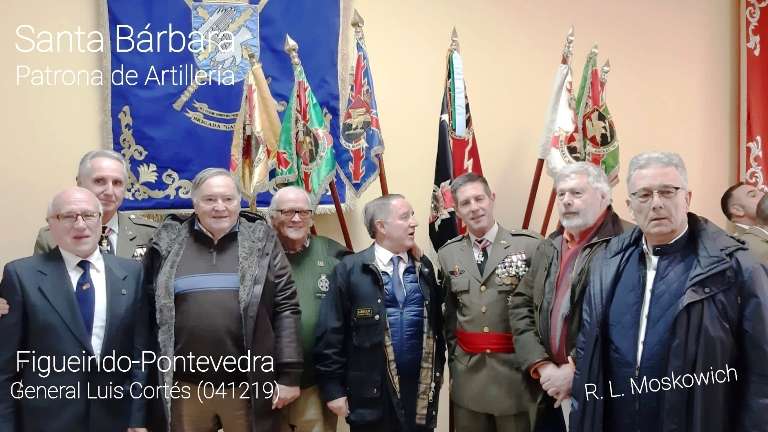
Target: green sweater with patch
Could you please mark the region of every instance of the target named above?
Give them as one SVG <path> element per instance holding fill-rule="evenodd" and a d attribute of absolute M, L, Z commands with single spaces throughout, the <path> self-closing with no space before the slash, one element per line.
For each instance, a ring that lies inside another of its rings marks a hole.
<path fill-rule="evenodd" d="M 295 254 L 286 254 L 292 268 L 292 274 L 298 293 L 301 312 L 301 333 L 304 356 L 304 369 L 301 380 L 300 388 L 306 388 L 315 385 L 313 353 L 315 341 L 315 327 L 318 317 L 320 304 L 328 290 L 329 286 L 331 273 L 336 264 L 345 256 L 351 253 L 344 246 L 329 238 L 321 236 L 311 236 L 308 247 Z"/>

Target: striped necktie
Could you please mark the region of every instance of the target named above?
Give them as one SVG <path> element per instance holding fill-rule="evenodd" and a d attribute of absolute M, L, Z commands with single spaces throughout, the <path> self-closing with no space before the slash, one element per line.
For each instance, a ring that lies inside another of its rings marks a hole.
<path fill-rule="evenodd" d="M 485 265 L 488 259 L 488 248 L 492 245 L 489 239 L 483 238 L 479 238 L 475 240 L 475 244 L 480 251 L 482 255 L 482 259 L 477 261 L 478 268 L 481 276 L 484 272 Z"/>

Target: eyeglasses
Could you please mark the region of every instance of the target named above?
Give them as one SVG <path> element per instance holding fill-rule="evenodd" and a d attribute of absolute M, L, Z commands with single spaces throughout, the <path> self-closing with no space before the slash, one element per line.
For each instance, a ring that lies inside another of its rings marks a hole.
<path fill-rule="evenodd" d="M 670 186 L 668 187 L 664 187 L 657 189 L 652 190 L 650 189 L 641 189 L 632 193 L 630 193 L 630 197 L 634 198 L 637 202 L 642 203 L 647 203 L 653 198 L 654 194 L 658 195 L 659 199 L 668 200 L 672 200 L 683 187 L 674 187 Z"/>
<path fill-rule="evenodd" d="M 98 212 L 85 212 L 81 213 L 66 213 L 54 215 L 53 217 L 63 224 L 68 225 L 74 225 L 78 218 L 82 218 L 85 223 L 90 224 L 99 221 L 101 214 Z"/>
<path fill-rule="evenodd" d="M 298 214 L 301 219 L 308 219 L 313 215 L 313 211 L 308 209 L 275 209 L 274 212 L 277 213 L 286 218 L 292 218 Z"/>

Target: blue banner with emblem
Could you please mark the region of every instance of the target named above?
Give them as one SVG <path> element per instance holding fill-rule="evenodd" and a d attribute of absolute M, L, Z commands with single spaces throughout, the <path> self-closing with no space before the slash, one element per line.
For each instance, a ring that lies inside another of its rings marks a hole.
<path fill-rule="evenodd" d="M 107 0 L 111 51 L 110 118 L 114 149 L 124 155 L 131 167 L 123 210 L 167 210 L 191 208 L 190 192 L 192 179 L 202 169 L 210 167 L 230 168 L 233 142 L 243 136 L 247 77 L 255 61 L 260 62 L 281 116 L 289 98 L 294 79 L 290 59 L 283 51 L 284 36 L 289 32 L 302 48 L 302 60 L 335 142 L 339 142 L 340 128 L 340 48 L 342 44 L 341 21 L 348 0 L 328 1 L 304 0 L 276 1 L 261 0 L 258 4 L 245 1 L 141 0 Z M 257 195 L 257 205 L 262 208 L 269 204 L 271 193 L 264 192 Z M 343 203 L 346 195 L 343 181 L 337 181 Z M 333 204 L 327 194 L 319 203 Z"/>

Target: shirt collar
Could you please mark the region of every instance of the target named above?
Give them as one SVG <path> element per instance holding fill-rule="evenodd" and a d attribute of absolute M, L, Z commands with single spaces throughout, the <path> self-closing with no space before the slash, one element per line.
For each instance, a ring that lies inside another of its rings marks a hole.
<path fill-rule="evenodd" d="M 104 262 L 103 257 L 98 247 L 88 258 L 83 258 L 59 248 L 61 254 L 68 272 L 70 272 L 74 270 L 79 262 L 84 259 L 91 263 L 91 270 L 95 270 L 100 273 L 104 271 Z"/>
<path fill-rule="evenodd" d="M 204 234 L 213 240 L 213 235 L 200 223 L 198 218 L 195 214 L 194 223 L 194 229 Z M 231 228 L 225 235 L 225 236 L 231 233 L 239 231 L 239 217 L 236 222 Z"/>
<path fill-rule="evenodd" d="M 376 264 L 381 268 L 391 265 L 391 259 L 395 254 L 383 247 L 377 243 L 374 243 L 374 251 L 376 260 Z M 408 255 L 407 251 L 402 253 L 398 254 L 404 262 L 408 263 Z"/>
<path fill-rule="evenodd" d="M 497 222 L 493 223 L 495 224 L 481 237 L 488 240 L 492 244 L 494 243 L 496 235 L 497 235 L 499 227 Z M 469 237 L 474 247 L 475 241 L 479 238 L 470 233 L 469 232 Z"/>
<path fill-rule="evenodd" d="M 734 225 L 745 230 L 749 229 L 751 226 L 752 225 L 747 225 L 739 223 L 733 222 Z"/>
<path fill-rule="evenodd" d="M 643 236 L 643 249 L 646 255 L 659 256 L 674 254 L 682 250 L 687 245 L 689 236 L 689 230 L 687 225 L 684 231 L 669 243 L 661 245 L 657 245 L 653 247 L 652 254 L 649 248 L 646 240 Z"/>
<path fill-rule="evenodd" d="M 105 226 L 109 227 L 113 233 L 117 234 L 118 232 L 119 225 L 118 224 L 118 215 L 116 212 L 111 219 L 105 224 Z"/>

